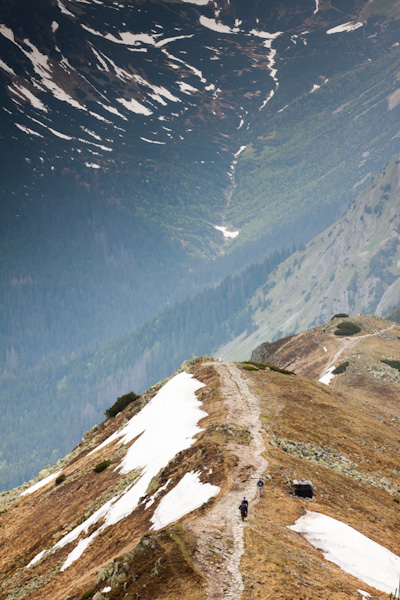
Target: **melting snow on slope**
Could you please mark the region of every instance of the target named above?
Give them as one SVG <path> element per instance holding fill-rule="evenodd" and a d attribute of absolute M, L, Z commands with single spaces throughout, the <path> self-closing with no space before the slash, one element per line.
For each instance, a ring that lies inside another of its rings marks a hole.
<path fill-rule="evenodd" d="M 294 525 L 288 528 L 304 535 L 309 542 L 323 553 L 325 558 L 365 583 L 387 594 L 394 592 L 398 585 L 400 569 L 400 558 L 388 550 L 351 527 L 328 516 L 315 512 L 307 511 L 305 515 L 299 518 Z"/>
<path fill-rule="evenodd" d="M 126 99 L 122 98 L 117 98 L 116 100 L 121 103 L 124 107 L 133 112 L 138 114 L 142 114 L 146 116 L 152 115 L 152 111 L 144 106 L 134 99 L 132 98 L 131 100 L 127 101 Z"/>
<path fill-rule="evenodd" d="M 32 135 L 43 138 L 43 136 L 37 132 L 31 129 L 20 124 L 15 122 L 15 126 L 25 133 L 29 134 L 27 135 Z"/>
<path fill-rule="evenodd" d="M 313 14 L 314 14 L 318 13 L 319 9 L 319 0 L 315 0 L 316 7 L 314 11 L 313 10 Z"/>
<path fill-rule="evenodd" d="M 134 34 L 130 32 L 118 32 L 120 39 L 109 33 L 105 35 L 98 31 L 90 28 L 84 25 L 81 25 L 83 29 L 94 35 L 101 37 L 115 43 L 130 46 L 135 46 L 142 43 L 150 45 L 154 45 L 157 37 L 163 34 L 150 35 L 146 33 Z"/>
<path fill-rule="evenodd" d="M 24 102 L 29 101 L 33 107 L 41 110 L 45 112 L 49 112 L 48 111 L 44 104 L 33 94 L 24 86 L 13 83 L 12 86 L 8 86 L 8 89 L 15 95 L 23 99 Z"/>
<path fill-rule="evenodd" d="M 217 230 L 222 232 L 224 237 L 227 238 L 235 238 L 239 235 L 239 231 L 233 231 L 235 232 L 228 231 L 226 227 L 224 226 L 218 226 L 214 225 L 214 228 Z"/>
<path fill-rule="evenodd" d="M 0 67 L 8 73 L 12 75 L 16 76 L 16 75 L 12 68 L 7 65 L 4 61 L 0 59 Z"/>
<path fill-rule="evenodd" d="M 154 144 L 164 145 L 167 143 L 165 142 L 158 141 L 154 140 L 151 140 L 147 138 L 143 137 L 140 137 L 140 139 L 146 142 Z"/>
<path fill-rule="evenodd" d="M 164 39 L 159 41 L 156 43 L 155 44 L 156 47 L 161 47 L 169 43 L 173 42 L 177 40 L 191 38 L 195 35 L 194 34 L 190 34 L 188 35 L 183 35 L 167 38 Z"/>
<path fill-rule="evenodd" d="M 353 23 L 349 22 L 342 24 L 331 29 L 326 31 L 327 34 L 332 34 L 344 32 L 350 32 L 355 30 L 363 26 L 362 22 Z"/>
<path fill-rule="evenodd" d="M 228 26 L 218 22 L 214 19 L 206 17 L 201 14 L 200 19 L 200 24 L 209 29 L 216 32 L 221 33 L 232 34 L 237 33 L 240 31 L 238 27 L 234 27 L 232 28 Z"/>
<path fill-rule="evenodd" d="M 24 47 L 20 46 L 15 40 L 12 30 L 8 28 L 4 25 L 0 25 L 0 33 L 14 43 L 19 49 L 31 62 L 34 70 L 41 80 L 40 84 L 52 92 L 53 96 L 59 100 L 64 101 L 81 110 L 85 110 L 87 109 L 69 95 L 53 81 L 52 77 L 51 68 L 48 57 L 40 52 L 28 39 L 24 38 L 24 45 L 28 47 L 30 51 L 26 51 Z M 35 82 L 36 87 L 43 89 L 40 85 Z"/>
<path fill-rule="evenodd" d="M 75 17 L 75 15 L 73 13 L 66 9 L 64 5 L 62 4 L 60 0 L 57 0 L 57 3 L 59 8 L 62 13 L 67 15 L 70 16 Z"/>
<path fill-rule="evenodd" d="M 242 145 L 236 153 L 234 154 L 235 158 L 236 158 L 245 150 L 247 146 L 246 145 Z"/>
<path fill-rule="evenodd" d="M 177 81 L 177 85 L 179 86 L 181 92 L 186 94 L 190 95 L 193 93 L 198 91 L 198 89 L 193 87 L 191 85 L 181 81 Z"/>
<path fill-rule="evenodd" d="M 333 364 L 328 370 L 319 380 L 319 382 L 329 385 L 329 384 L 334 377 L 333 370 L 336 368 Z"/>
<path fill-rule="evenodd" d="M 121 473 L 125 474 L 135 470 L 141 470 L 141 476 L 123 492 L 107 502 L 85 521 L 61 539 L 52 549 L 60 548 L 74 541 L 83 533 L 87 533 L 90 527 L 104 517 L 104 523 L 88 537 L 81 539 L 69 555 L 61 570 L 63 571 L 80 557 L 96 536 L 109 526 L 116 523 L 133 512 L 144 495 L 151 480 L 177 453 L 191 446 L 194 442 L 194 436 L 201 431 L 197 423 L 208 414 L 199 408 L 201 404 L 194 393 L 205 385 L 186 373 L 180 373 L 165 384 L 151 401 L 136 415 L 131 419 L 123 429 L 113 434 L 91 452 L 91 454 L 98 451 L 116 440 L 127 445 L 134 440 L 118 468 Z M 34 565 L 45 553 L 41 552 L 29 564 Z"/>
<path fill-rule="evenodd" d="M 200 507 L 212 497 L 217 495 L 220 489 L 218 486 L 214 486 L 208 483 L 202 484 L 199 478 L 199 472 L 196 473 L 188 472 L 181 480 L 161 501 L 153 515 L 152 520 L 155 530 L 161 529 L 171 523 L 188 513 Z"/>
<path fill-rule="evenodd" d="M 52 474 L 30 487 L 20 494 L 20 496 L 23 496 L 28 495 L 36 491 L 46 485 L 51 481 L 58 477 L 61 473 L 61 470 L 57 472 Z"/>
<path fill-rule="evenodd" d="M 184 65 L 189 69 L 197 76 L 198 76 L 200 80 L 202 83 L 206 83 L 207 81 L 203 76 L 202 72 L 198 69 L 171 54 L 165 49 L 162 49 L 162 51 L 169 59 L 180 63 Z M 172 64 L 170 65 L 174 68 L 180 68 L 177 66 Z"/>

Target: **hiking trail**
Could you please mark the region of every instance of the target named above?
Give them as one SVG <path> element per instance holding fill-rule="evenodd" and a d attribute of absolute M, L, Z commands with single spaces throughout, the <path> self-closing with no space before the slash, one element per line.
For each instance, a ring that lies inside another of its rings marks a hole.
<path fill-rule="evenodd" d="M 188 528 L 195 538 L 197 545 L 195 556 L 196 565 L 208 582 L 208 600 L 226 599 L 239 600 L 244 590 L 244 586 L 240 570 L 240 564 L 244 549 L 244 529 L 246 522 L 242 523 L 238 507 L 244 495 L 249 500 L 249 517 L 252 512 L 252 501 L 256 501 L 257 485 L 258 476 L 266 471 L 268 463 L 262 456 L 265 447 L 261 431 L 259 403 L 250 390 L 238 367 L 232 362 L 217 362 L 212 363 L 220 377 L 220 390 L 225 402 L 227 413 L 227 421 L 235 425 L 247 428 L 252 436 L 249 445 L 239 445 L 234 442 L 229 444 L 229 448 L 238 458 L 238 463 L 232 473 L 231 489 L 202 519 L 191 523 Z M 243 482 L 243 474 L 249 472 L 251 476 Z"/>

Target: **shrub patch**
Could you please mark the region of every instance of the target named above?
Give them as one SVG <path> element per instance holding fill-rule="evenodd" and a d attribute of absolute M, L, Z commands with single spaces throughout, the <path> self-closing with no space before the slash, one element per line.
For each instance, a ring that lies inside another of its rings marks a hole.
<path fill-rule="evenodd" d="M 360 327 L 353 323 L 348 321 L 344 321 L 344 322 L 338 324 L 337 329 L 333 332 L 337 336 L 351 336 L 361 331 Z"/>
<path fill-rule="evenodd" d="M 97 464 L 94 468 L 94 472 L 99 473 L 106 469 L 111 463 L 111 460 L 107 459 L 108 460 L 104 460 Z"/>
<path fill-rule="evenodd" d="M 105 410 L 105 415 L 111 418 L 116 416 L 120 412 L 127 406 L 136 400 L 139 396 L 133 392 L 129 392 L 129 393 L 122 396 L 118 398 L 116 402 L 109 408 Z"/>
<path fill-rule="evenodd" d="M 340 374 L 346 371 L 346 370 L 349 365 L 349 361 L 346 361 L 342 363 L 331 372 L 335 375 L 336 375 Z"/>

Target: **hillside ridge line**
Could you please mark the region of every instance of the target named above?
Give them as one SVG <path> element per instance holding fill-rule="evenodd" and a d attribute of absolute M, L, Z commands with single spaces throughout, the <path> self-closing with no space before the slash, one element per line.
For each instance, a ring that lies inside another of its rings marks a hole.
<path fill-rule="evenodd" d="M 235 425 L 247 428 L 252 436 L 249 445 L 240 445 L 233 442 L 229 442 L 229 448 L 238 458 L 238 463 L 233 470 L 230 491 L 199 521 L 192 522 L 187 526 L 189 531 L 195 538 L 197 547 L 194 558 L 196 565 L 208 582 L 207 600 L 227 599 L 232 600 L 240 600 L 244 587 L 240 567 L 241 560 L 245 550 L 244 537 L 244 528 L 238 508 L 242 497 L 246 496 L 249 502 L 249 515 L 252 510 L 252 502 L 256 496 L 256 482 L 259 476 L 264 473 L 268 465 L 262 454 L 265 448 L 261 433 L 260 410 L 257 398 L 252 394 L 237 365 L 232 362 L 212 362 L 220 377 L 221 393 L 224 399 L 227 412 L 227 420 Z M 251 474 L 245 481 L 241 479 L 246 472 Z"/>

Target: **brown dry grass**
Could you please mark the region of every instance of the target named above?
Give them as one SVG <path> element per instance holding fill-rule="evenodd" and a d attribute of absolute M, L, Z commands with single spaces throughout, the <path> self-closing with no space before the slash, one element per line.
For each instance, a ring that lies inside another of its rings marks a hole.
<path fill-rule="evenodd" d="M 347 475 L 318 464 L 293 456 L 279 448 L 270 445 L 271 436 L 305 442 L 336 449 L 356 463 L 363 473 L 380 474 L 400 490 L 399 455 L 400 426 L 398 421 L 393 421 L 382 412 L 383 423 L 370 414 L 367 406 L 352 398 L 339 396 L 336 392 L 298 376 L 289 376 L 265 371 L 245 372 L 260 399 L 266 431 L 266 458 L 269 464 L 267 483 L 264 496 L 252 508 L 246 535 L 246 554 L 242 562 L 246 586 L 245 599 L 317 599 L 326 598 L 338 600 L 361 597 L 357 589 L 369 591 L 373 598 L 386 598 L 385 594 L 379 593 L 327 561 L 303 538 L 287 528 L 308 509 L 323 513 L 342 521 L 399 555 L 400 551 L 398 506 L 392 495 L 382 489 L 359 483 Z M 297 479 L 311 479 L 317 491 L 313 501 L 293 497 L 290 481 Z"/>
<path fill-rule="evenodd" d="M 288 529 L 306 509 L 318 511 L 343 521 L 399 555 L 399 494 L 361 482 L 329 465 L 317 464 L 291 454 L 270 443 L 282 439 L 334 450 L 351 461 L 364 478 L 384 479 L 394 489 L 400 489 L 399 445 L 400 421 L 387 413 L 395 401 L 396 387 L 391 383 L 388 389 L 369 378 L 364 370 L 350 372 L 336 378 L 337 387 L 325 386 L 301 376 L 285 375 L 268 371 L 245 371 L 240 372 L 259 401 L 268 465 L 264 499 L 251 502 L 249 518 L 245 526 L 245 553 L 242 560 L 242 572 L 245 589 L 242 599 L 341 600 L 360 597 L 358 589 L 367 590 L 374 599 L 386 597 L 329 563 L 302 537 Z M 96 581 L 100 569 L 113 564 L 120 579 L 108 596 L 113 599 L 132 598 L 172 600 L 206 600 L 206 583 L 193 561 L 197 540 L 190 535 L 185 525 L 199 519 L 231 489 L 237 458 L 229 449 L 230 445 L 238 451 L 249 439 L 235 439 L 235 447 L 230 444 L 225 403 L 221 393 L 219 376 L 213 365 L 199 360 L 191 368 L 194 375 L 207 385 L 198 394 L 208 415 L 199 424 L 204 430 L 198 434 L 195 444 L 175 457 L 150 485 L 156 488 L 170 482 L 164 493 L 173 488 L 187 471 L 208 471 L 207 481 L 222 488 L 219 496 L 165 530 L 152 533 L 150 518 L 160 499 L 156 500 L 150 511 L 137 509 L 132 514 L 98 536 L 81 557 L 63 573 L 54 574 L 73 546 L 60 549 L 30 569 L 22 569 L 40 550 L 51 547 L 71 528 L 83 521 L 99 500 L 114 490 L 120 478 L 113 470 L 121 456 L 118 442 L 89 457 L 87 446 L 65 469 L 66 481 L 58 487 L 53 482 L 32 495 L 19 499 L 0 516 L 0 599 L 79 600 L 88 589 L 100 590 L 108 583 Z M 329 361 L 343 341 L 334 339 L 331 331 L 326 331 L 313 349 L 306 335 L 305 369 L 315 367 L 321 354 L 321 342 L 329 351 L 321 355 Z M 370 337 L 357 342 L 359 354 L 377 360 L 381 352 L 395 351 L 398 342 L 379 338 L 377 346 Z M 92 435 L 92 445 L 100 443 L 139 408 L 131 406 L 114 419 L 106 421 Z M 291 482 L 294 478 L 311 480 L 317 489 L 313 501 L 294 498 Z M 92 468 L 103 458 L 110 458 L 113 464 L 99 475 Z M 296 340 L 295 352 L 301 352 L 300 340 Z M 35 592 L 32 587 L 35 579 L 41 584 Z M 385 393 L 390 402 L 382 402 L 382 388 Z M 25 584 L 32 590 L 23 594 Z"/>
<path fill-rule="evenodd" d="M 90 456 L 84 450 L 64 471 L 68 478 L 59 487 L 52 483 L 32 494 L 17 500 L 1 517 L 0 576 L 4 586 L 0 598 L 7 598 L 11 592 L 18 597 L 25 585 L 32 586 L 33 579 L 47 578 L 52 570 L 59 568 L 67 555 L 77 543 L 58 550 L 32 568 L 19 572 L 37 553 L 46 548 L 51 548 L 66 532 L 85 520 L 92 505 L 114 488 L 121 476 L 112 470 L 119 462 L 117 442 Z M 115 558 L 133 552 L 141 539 L 151 529 L 150 513 L 139 508 L 129 516 L 96 537 L 85 553 L 64 572 L 50 578 L 48 582 L 25 596 L 31 600 L 78 598 L 86 591 L 93 588 L 99 570 L 112 562 Z M 203 429 L 193 446 L 177 455 L 158 476 L 155 484 L 159 487 L 170 479 L 169 490 L 189 471 L 195 472 L 206 466 L 213 469 L 206 481 L 225 489 L 236 458 L 225 452 L 226 438 L 223 433 L 209 428 L 212 424 L 225 422 L 225 406 L 219 394 L 218 376 L 213 368 L 200 363 L 193 366 L 194 375 L 207 385 L 198 394 L 208 415 L 199 424 Z M 185 532 L 172 534 L 152 534 L 156 550 L 144 546 L 139 554 L 141 567 L 136 583 L 132 581 L 130 587 L 143 598 L 153 597 L 155 587 L 159 586 L 158 597 L 166 600 L 179 597 L 196 599 L 204 596 L 204 582 L 190 562 L 190 539 Z M 97 445 L 122 425 L 124 420 L 137 412 L 138 407 L 132 405 L 115 418 L 104 422 L 94 434 Z M 111 466 L 101 473 L 94 473 L 93 468 L 100 460 L 112 458 Z M 156 578 L 149 564 L 154 565 L 158 559 L 164 564 Z M 206 510 L 204 506 L 194 512 L 197 516 Z M 132 568 L 128 567 L 126 574 L 132 580 Z M 161 498 L 151 507 L 153 511 Z M 155 387 L 150 396 L 157 392 Z M 136 565 L 134 571 L 138 574 Z"/>

